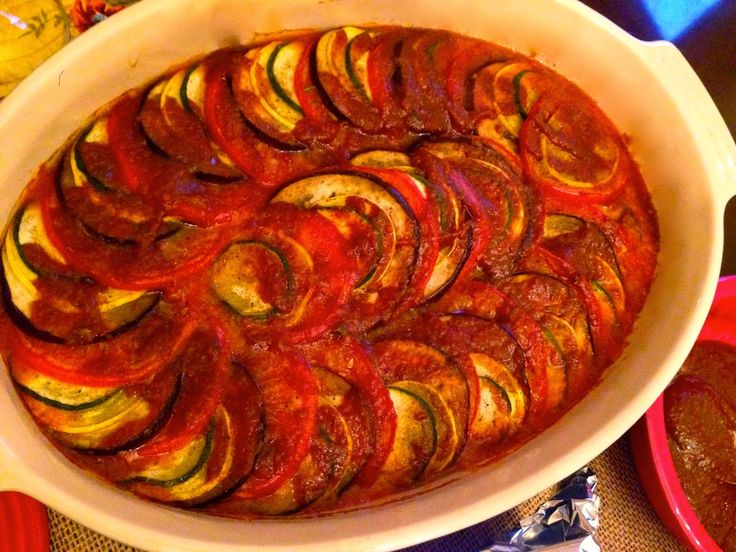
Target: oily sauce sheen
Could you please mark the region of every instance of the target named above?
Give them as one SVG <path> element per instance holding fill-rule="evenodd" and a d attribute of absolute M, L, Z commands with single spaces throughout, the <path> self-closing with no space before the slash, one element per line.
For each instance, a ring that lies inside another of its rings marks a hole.
<path fill-rule="evenodd" d="M 490 43 L 444 31 L 394 27 L 343 28 L 279 35 L 260 43 L 219 50 L 124 94 L 93 116 L 32 178 L 19 200 L 2 239 L 1 352 L 18 393 L 41 430 L 72 462 L 121 488 L 151 500 L 227 517 L 308 516 L 388 501 L 439 482 L 447 474 L 476 469 L 498 459 L 549 426 L 589 391 L 622 351 L 654 278 L 659 239 L 655 213 L 646 187 L 620 133 L 587 94 L 537 61 Z"/>

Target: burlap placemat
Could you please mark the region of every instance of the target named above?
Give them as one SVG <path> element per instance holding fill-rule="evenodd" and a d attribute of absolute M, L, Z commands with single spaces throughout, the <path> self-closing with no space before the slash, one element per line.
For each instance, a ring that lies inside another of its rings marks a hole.
<path fill-rule="evenodd" d="M 685 550 L 663 527 L 645 498 L 632 462 L 628 438 L 624 437 L 589 464 L 598 477 L 598 490 L 601 500 L 601 515 L 598 536 L 603 551 L 648 552 L 676 552 Z M 49 517 L 52 552 L 139 552 L 133 548 L 112 540 L 84 527 L 56 511 L 49 510 Z M 514 508 L 487 521 L 483 526 L 488 535 L 501 535 L 514 529 L 521 518 L 533 514 L 544 501 L 554 494 L 555 489 L 551 488 Z M 411 548 L 412 552 L 466 552 L 456 548 L 452 550 L 445 544 L 432 543 Z M 467 545 L 466 551 L 470 551 L 472 547 Z"/>

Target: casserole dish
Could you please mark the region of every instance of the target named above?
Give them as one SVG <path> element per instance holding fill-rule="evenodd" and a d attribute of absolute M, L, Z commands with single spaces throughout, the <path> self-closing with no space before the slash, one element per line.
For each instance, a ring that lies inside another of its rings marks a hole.
<path fill-rule="evenodd" d="M 701 83 L 672 45 L 640 43 L 585 7 L 570 1 L 527 0 L 506 4 L 499 2 L 402 2 L 342 0 L 327 2 L 292 0 L 284 2 L 210 0 L 192 4 L 182 1 L 147 0 L 91 30 L 41 67 L 0 105 L 0 131 L 4 137 L 0 155 L 1 215 L 7 218 L 18 192 L 34 171 L 93 111 L 128 89 L 140 85 L 173 65 L 227 44 L 252 41 L 259 34 L 285 29 L 330 27 L 345 24 L 383 23 L 445 28 L 496 42 L 538 57 L 582 87 L 630 138 L 631 149 L 649 185 L 660 218 L 661 250 L 658 275 L 627 351 L 593 391 L 556 425 L 497 464 L 449 481 L 419 496 L 368 510 L 309 520 L 241 522 L 207 518 L 150 504 L 103 486 L 65 461 L 33 427 L 5 374 L 0 383 L 0 407 L 6 422 L 0 438 L 0 488 L 22 490 L 97 531 L 147 550 L 280 550 L 386 550 L 420 542 L 464 527 L 507 509 L 566 476 L 604 450 L 633 424 L 662 390 L 686 357 L 703 321 L 714 292 L 723 244 L 721 222 L 726 202 L 736 191 L 736 152 L 728 131 Z"/>

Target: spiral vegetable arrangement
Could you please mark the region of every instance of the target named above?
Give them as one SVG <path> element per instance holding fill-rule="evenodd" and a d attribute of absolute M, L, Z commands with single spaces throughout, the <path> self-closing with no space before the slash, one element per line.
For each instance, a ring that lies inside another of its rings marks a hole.
<path fill-rule="evenodd" d="M 131 492 L 161 502 L 224 516 L 313 515 L 386 500 L 497 459 L 551 424 L 586 393 L 621 352 L 654 277 L 658 247 L 657 221 L 649 195 L 623 138 L 590 98 L 574 85 L 536 61 L 490 43 L 444 31 L 394 27 L 346 27 L 317 32 L 283 34 L 261 43 L 219 50 L 167 73 L 149 86 L 126 93 L 102 110 L 39 170 L 18 202 L 2 243 L 3 306 L 0 346 L 21 398 L 45 435 L 73 462 Z"/>

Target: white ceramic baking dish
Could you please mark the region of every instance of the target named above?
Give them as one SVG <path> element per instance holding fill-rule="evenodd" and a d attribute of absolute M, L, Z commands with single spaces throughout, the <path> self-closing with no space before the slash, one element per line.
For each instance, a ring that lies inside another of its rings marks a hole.
<path fill-rule="evenodd" d="M 676 372 L 691 347 L 706 316 L 718 278 L 723 242 L 722 218 L 727 200 L 736 193 L 736 148 L 712 100 L 680 53 L 670 43 L 641 43 L 583 5 L 571 0 L 209 0 L 145 0 L 92 29 L 45 63 L 0 104 L 0 219 L 6 219 L 18 194 L 36 168 L 95 110 L 127 89 L 138 86 L 174 64 L 222 46 L 251 40 L 259 33 L 298 28 L 320 28 L 344 24 L 386 23 L 445 28 L 495 41 L 539 58 L 577 83 L 597 100 L 619 128 L 630 136 L 631 147 L 652 192 L 661 227 L 661 253 L 657 278 L 625 354 L 591 393 L 561 421 L 502 461 L 411 499 L 372 509 L 311 520 L 236 522 L 176 511 L 136 499 L 97 481 L 68 463 L 36 430 L 4 373 L 0 377 L 0 489 L 22 490 L 93 529 L 146 550 L 258 550 L 262 551 L 391 550 L 449 533 L 506 510 L 551 485 L 601 453 L 645 412 Z"/>

